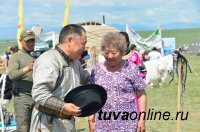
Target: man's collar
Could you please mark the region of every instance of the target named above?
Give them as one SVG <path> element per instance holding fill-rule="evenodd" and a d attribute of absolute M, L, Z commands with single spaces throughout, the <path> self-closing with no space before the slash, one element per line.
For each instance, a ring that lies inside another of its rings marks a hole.
<path fill-rule="evenodd" d="M 70 58 L 67 54 L 66 56 L 66 53 L 60 48 L 58 47 L 60 46 L 56 45 L 55 49 L 62 55 L 64 59 L 68 64 L 69 66 L 70 62 L 74 61 L 71 59 Z"/>
<path fill-rule="evenodd" d="M 20 50 L 25 53 L 29 54 L 30 56 L 30 52 L 26 50 L 22 47 Z"/>

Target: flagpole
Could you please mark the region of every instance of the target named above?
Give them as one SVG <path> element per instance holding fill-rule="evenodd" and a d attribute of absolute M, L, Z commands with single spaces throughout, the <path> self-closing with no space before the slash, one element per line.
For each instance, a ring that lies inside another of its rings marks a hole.
<path fill-rule="evenodd" d="M 160 35 L 162 39 L 162 28 L 161 27 L 163 26 L 159 25 L 160 31 Z"/>
<path fill-rule="evenodd" d="M 162 39 L 162 25 L 161 24 L 159 25 L 160 31 L 161 43 L 161 55 L 164 56 L 164 41 Z"/>
<path fill-rule="evenodd" d="M 181 103 L 181 95 L 182 91 L 181 86 L 182 88 L 182 81 L 181 83 L 182 77 L 181 73 L 182 74 L 181 70 L 182 64 L 180 59 L 178 59 L 178 96 L 177 103 L 178 109 L 177 107 L 178 110 L 176 111 L 181 112 L 182 108 Z M 177 121 L 177 125 L 176 132 L 180 132 L 180 118 L 178 118 Z"/>
<path fill-rule="evenodd" d="M 24 29 L 24 25 L 23 10 L 23 0 L 19 0 L 18 15 L 19 23 L 18 23 L 17 38 L 18 48 L 21 49 L 22 47 L 22 46 L 19 39 L 20 39 L 20 34 L 23 29 Z"/>
<path fill-rule="evenodd" d="M 64 18 L 63 25 L 64 26 L 69 24 L 69 10 L 70 4 L 70 0 L 66 0 L 65 10 L 64 14 Z"/>

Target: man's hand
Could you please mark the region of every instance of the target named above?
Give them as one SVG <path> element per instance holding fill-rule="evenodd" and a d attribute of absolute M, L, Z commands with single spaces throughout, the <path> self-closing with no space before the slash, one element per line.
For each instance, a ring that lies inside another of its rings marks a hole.
<path fill-rule="evenodd" d="M 23 71 L 25 74 L 33 70 L 33 63 L 30 63 L 30 64 L 23 68 Z"/>
<path fill-rule="evenodd" d="M 82 113 L 79 112 L 81 112 L 80 108 L 75 105 L 71 103 L 66 103 L 64 106 L 63 113 L 67 115 L 78 116 Z"/>

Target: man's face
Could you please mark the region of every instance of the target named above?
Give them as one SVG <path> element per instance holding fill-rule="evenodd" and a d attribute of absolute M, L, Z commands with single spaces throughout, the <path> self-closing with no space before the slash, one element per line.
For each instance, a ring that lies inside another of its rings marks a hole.
<path fill-rule="evenodd" d="M 35 39 L 30 39 L 27 41 L 21 40 L 21 42 L 22 46 L 25 50 L 30 52 L 34 50 L 35 43 Z"/>
<path fill-rule="evenodd" d="M 82 36 L 77 36 L 72 38 L 72 40 L 70 44 L 70 58 L 74 60 L 79 60 L 81 57 L 81 55 L 85 49 L 85 46 L 87 42 L 87 37 L 85 32 L 82 32 Z"/>

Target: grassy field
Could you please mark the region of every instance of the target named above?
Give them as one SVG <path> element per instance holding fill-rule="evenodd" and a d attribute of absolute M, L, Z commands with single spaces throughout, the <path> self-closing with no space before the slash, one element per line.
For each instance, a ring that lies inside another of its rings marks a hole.
<path fill-rule="evenodd" d="M 180 125 L 181 131 L 182 132 L 199 132 L 200 130 L 200 124 L 199 126 L 200 120 L 200 100 L 200 92 L 199 88 L 200 76 L 200 62 L 196 60 L 200 60 L 199 56 L 187 56 L 188 59 L 190 63 L 192 69 L 192 73 L 188 73 L 188 76 L 186 86 L 186 90 L 183 96 L 183 119 L 186 117 L 186 112 L 189 112 L 187 120 L 183 120 L 182 120 Z M 174 118 L 176 114 L 177 110 L 177 95 L 178 87 L 177 78 L 176 76 L 174 80 L 169 86 L 168 82 L 169 82 L 171 78 L 167 79 L 162 87 L 149 88 L 145 91 L 147 92 L 148 104 L 147 109 L 154 109 L 154 112 L 159 111 L 163 113 L 166 111 L 170 112 L 172 118 L 173 117 Z M 147 120 L 146 125 L 147 132 L 172 132 L 176 131 L 176 125 L 177 121 L 173 120 L 165 120 L 156 118 L 156 120 Z M 87 118 L 78 118 L 76 119 L 77 123 L 77 131 L 83 132 L 87 132 L 88 130 Z"/>
<path fill-rule="evenodd" d="M 8 46 L 11 46 L 16 44 L 17 43 L 16 40 L 0 40 L 0 55 L 4 54 L 5 52 L 8 48 Z"/>

